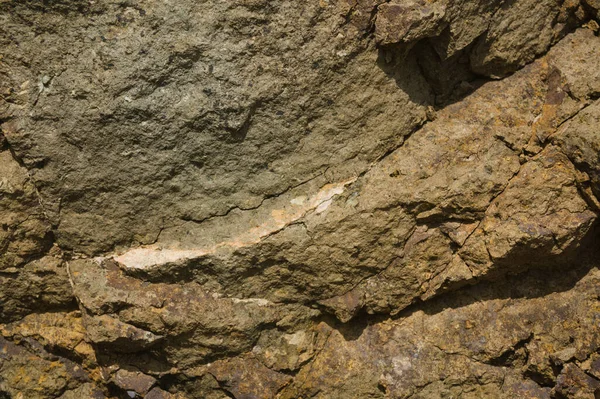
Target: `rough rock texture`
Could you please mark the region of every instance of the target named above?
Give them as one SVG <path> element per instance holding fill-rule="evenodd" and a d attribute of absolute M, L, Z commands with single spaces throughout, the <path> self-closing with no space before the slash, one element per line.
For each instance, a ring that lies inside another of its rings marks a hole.
<path fill-rule="evenodd" d="M 0 0 L 0 398 L 414 398 L 600 398 L 600 55 L 598 1 L 351 0 L 303 2 L 249 0 L 229 1 L 81 0 Z"/>

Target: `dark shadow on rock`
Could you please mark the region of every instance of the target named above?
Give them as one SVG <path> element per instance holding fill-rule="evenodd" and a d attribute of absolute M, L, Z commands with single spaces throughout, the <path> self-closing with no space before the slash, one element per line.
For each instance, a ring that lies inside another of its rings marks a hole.
<path fill-rule="evenodd" d="M 413 102 L 423 105 L 433 105 L 434 101 L 434 93 L 429 83 L 424 77 L 416 58 L 409 53 L 405 46 L 399 45 L 391 45 L 378 48 L 378 54 L 377 65 L 387 76 L 394 79 L 398 88 L 407 94 Z"/>
<path fill-rule="evenodd" d="M 432 105 L 438 110 L 461 100 L 476 90 L 485 83 L 493 80 L 506 78 L 521 69 L 526 65 L 547 54 L 548 49 L 534 55 L 528 60 L 511 61 L 502 58 L 486 62 L 485 68 L 477 67 L 477 59 L 484 59 L 492 49 L 488 43 L 488 31 L 483 32 L 469 44 L 449 57 L 447 56 L 452 40 L 452 34 L 448 25 L 438 36 L 422 39 L 413 43 L 401 43 L 380 45 L 377 64 L 387 75 L 394 78 L 398 87 L 409 95 L 412 100 L 420 104 Z M 595 10 L 584 3 L 582 5 L 585 16 L 580 21 L 573 13 L 569 14 L 560 31 L 556 33 L 557 39 L 561 39 L 581 26 L 581 21 L 593 19 Z M 422 81 L 429 88 L 427 95 L 414 87 Z M 513 6 L 516 0 L 508 0 L 499 7 L 504 10 Z M 411 68 L 412 64 L 417 64 L 419 73 L 415 74 Z"/>
<path fill-rule="evenodd" d="M 109 367 L 113 365 L 118 365 L 120 369 L 133 370 L 138 371 L 150 375 L 155 375 L 168 373 L 172 367 L 159 347 L 152 348 L 133 353 L 120 353 L 109 347 L 104 348 L 96 344 L 92 344 L 98 364 L 103 367 Z"/>
<path fill-rule="evenodd" d="M 442 294 L 427 301 L 417 300 L 410 306 L 395 315 L 383 314 L 368 314 L 363 308 L 356 316 L 346 323 L 342 323 L 332 315 L 324 315 L 321 320 L 342 334 L 347 341 L 353 341 L 359 338 L 367 327 L 388 320 L 399 320 L 410 316 L 417 311 L 422 311 L 429 316 L 434 315 L 448 309 L 456 309 L 468 306 L 474 303 L 500 299 L 527 299 L 540 298 L 555 293 L 565 292 L 574 288 L 591 270 L 600 266 L 600 221 L 597 221 L 578 248 L 565 256 L 554 259 L 534 261 L 529 264 L 521 264 L 522 273 L 515 264 L 511 270 L 500 270 L 491 277 L 474 281 L 468 286 Z"/>
<path fill-rule="evenodd" d="M 340 322 L 334 315 L 325 314 L 320 321 L 325 322 L 328 326 L 337 331 L 343 336 L 346 341 L 354 341 L 360 338 L 367 327 L 374 325 L 389 319 L 390 315 L 378 314 L 369 314 L 362 308 L 352 319 L 345 323 Z"/>
<path fill-rule="evenodd" d="M 468 46 L 456 54 L 446 59 L 440 57 L 435 41 L 428 39 L 424 39 L 414 44 L 396 44 L 383 46 L 379 48 L 377 64 L 388 76 L 394 78 L 399 89 L 408 94 L 412 101 L 425 105 L 429 105 L 439 109 L 461 100 L 491 79 L 476 74 L 471 71 L 469 63 L 469 54 L 473 45 Z"/>
<path fill-rule="evenodd" d="M 415 304 L 399 314 L 396 318 L 406 317 L 417 310 L 422 310 L 430 316 L 449 308 L 460 308 L 476 302 L 498 299 L 530 299 L 543 297 L 555 293 L 569 291 L 595 267 L 600 267 L 600 247 L 598 243 L 600 236 L 600 222 L 597 221 L 576 250 L 559 257 L 528 261 L 529 264 L 513 265 L 512 270 L 501 269 L 492 275 L 458 291 L 451 291 L 423 303 Z M 525 269 L 520 273 L 519 268 Z"/>

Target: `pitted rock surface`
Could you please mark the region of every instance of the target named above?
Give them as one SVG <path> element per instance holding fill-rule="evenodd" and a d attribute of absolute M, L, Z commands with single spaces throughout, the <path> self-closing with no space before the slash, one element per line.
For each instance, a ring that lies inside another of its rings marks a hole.
<path fill-rule="evenodd" d="M 231 1 L 81 0 L 34 1 L 0 0 L 0 398 L 161 398 L 257 399 L 262 398 L 600 398 L 600 93 L 600 4 L 594 1 L 322 0 L 307 2 L 248 0 Z"/>

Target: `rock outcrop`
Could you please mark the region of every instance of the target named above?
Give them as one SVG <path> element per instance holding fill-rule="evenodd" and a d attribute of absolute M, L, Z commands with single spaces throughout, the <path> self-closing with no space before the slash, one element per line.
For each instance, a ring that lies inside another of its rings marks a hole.
<path fill-rule="evenodd" d="M 179 1 L 0 0 L 0 398 L 466 398 L 600 398 L 600 113 L 600 3 L 592 1 L 322 0 L 305 4 L 285 1 Z"/>

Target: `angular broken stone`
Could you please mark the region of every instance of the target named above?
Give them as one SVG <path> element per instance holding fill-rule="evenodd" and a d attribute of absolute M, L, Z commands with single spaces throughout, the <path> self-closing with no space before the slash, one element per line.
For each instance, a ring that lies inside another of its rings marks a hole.
<path fill-rule="evenodd" d="M 502 193 L 492 203 L 480 225 L 461 250 L 460 254 L 476 275 L 484 274 L 492 264 L 522 264 L 533 261 L 526 259 L 534 255 L 535 261 L 552 262 L 552 258 L 574 250 L 590 230 L 596 218 L 596 213 L 590 209 L 578 191 L 575 169 L 567 157 L 556 148 L 550 146 L 524 165 Z"/>
<path fill-rule="evenodd" d="M 335 398 L 594 398 L 600 394 L 599 273 L 599 142 L 600 46 L 597 1 L 360 0 L 195 2 L 193 1 L 0 1 L 0 398 L 146 398 L 150 399 Z"/>
<path fill-rule="evenodd" d="M 377 9 L 375 36 L 379 43 L 383 45 L 393 43 L 412 42 L 424 38 L 438 35 L 444 27 L 443 18 L 445 15 L 445 4 L 442 2 L 432 2 L 422 0 L 398 1 L 382 3 Z"/>
<path fill-rule="evenodd" d="M 121 369 L 116 372 L 113 378 L 116 385 L 125 390 L 134 392 L 134 394 L 145 395 L 152 387 L 156 383 L 156 379 L 150 376 L 144 374 L 140 372 L 132 371 Z"/>

